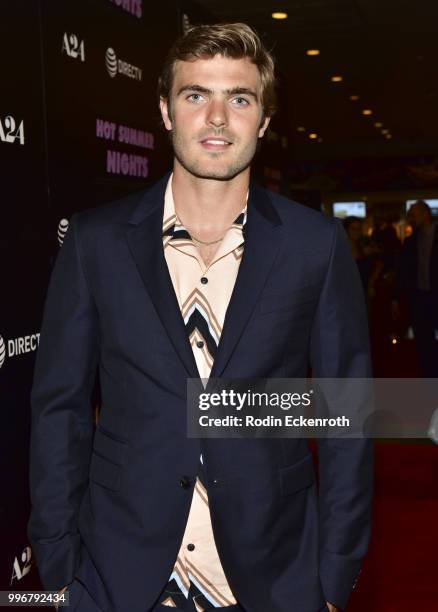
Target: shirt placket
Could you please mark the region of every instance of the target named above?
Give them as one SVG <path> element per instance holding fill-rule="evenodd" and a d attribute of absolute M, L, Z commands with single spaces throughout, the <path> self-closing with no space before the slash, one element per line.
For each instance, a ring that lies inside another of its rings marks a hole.
<path fill-rule="evenodd" d="M 209 553 L 202 549 L 206 547 L 205 541 L 206 537 L 211 546 L 215 546 L 212 534 L 211 520 L 209 511 L 208 500 L 202 453 L 201 452 L 198 473 L 189 516 L 188 527 L 185 532 L 178 557 L 178 565 L 184 572 L 184 582 L 190 584 L 189 592 L 184 588 L 185 598 L 191 596 L 193 585 L 199 586 L 202 581 L 202 574 L 197 572 L 197 568 L 204 567 L 206 560 L 204 556 Z M 170 239 L 171 246 L 181 251 L 184 255 L 195 259 L 200 269 L 200 281 L 204 288 L 202 292 L 209 304 L 214 304 L 214 295 L 206 286 L 214 277 L 214 267 L 223 257 L 232 256 L 232 250 L 237 254 L 239 249 L 243 249 L 244 236 L 242 231 L 243 224 L 235 224 L 229 229 L 211 262 L 206 264 L 191 238 L 175 215 L 175 224 L 173 228 L 173 234 Z M 209 586 L 212 607 L 229 605 L 235 601 L 228 585 L 223 583 L 224 577 L 221 572 Z M 204 608 L 199 601 L 195 601 L 196 596 L 204 599 L 204 595 L 195 595 L 193 599 L 197 610 L 203 612 Z M 203 349 L 205 340 L 199 339 L 196 343 L 196 348 Z M 195 524 L 200 533 L 199 537 L 189 526 Z M 246 208 L 237 219 L 246 219 Z M 178 241 L 172 238 L 175 233 L 184 238 Z M 228 590 L 230 599 L 224 597 L 223 592 Z M 216 590 L 214 582 L 219 586 L 221 590 Z M 211 367 L 207 366 L 206 371 L 210 373 Z M 202 361 L 197 358 L 197 363 Z"/>

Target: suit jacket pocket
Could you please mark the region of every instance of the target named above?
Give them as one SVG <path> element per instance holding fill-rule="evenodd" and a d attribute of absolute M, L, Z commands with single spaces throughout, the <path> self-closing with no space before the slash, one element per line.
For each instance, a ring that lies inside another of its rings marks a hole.
<path fill-rule="evenodd" d="M 112 462 L 118 465 L 123 465 L 125 459 L 125 455 L 127 447 L 127 441 L 117 437 L 111 432 L 107 430 L 98 424 L 96 428 L 94 439 L 93 448 L 97 453 Z"/>
<path fill-rule="evenodd" d="M 90 480 L 104 486 L 109 489 L 116 491 L 120 488 L 121 472 L 125 459 L 127 447 L 127 442 L 118 438 L 98 424 L 95 433 L 93 447 L 93 451 L 91 459 L 89 476 Z"/>
<path fill-rule="evenodd" d="M 312 485 L 315 481 L 315 471 L 313 466 L 312 455 L 310 454 L 292 465 L 280 468 L 280 476 L 281 490 L 283 495 L 289 495 L 297 492 Z"/>
<path fill-rule="evenodd" d="M 119 490 L 121 477 L 121 467 L 113 463 L 104 457 L 93 451 L 91 459 L 89 475 L 90 480 L 114 491 Z"/>

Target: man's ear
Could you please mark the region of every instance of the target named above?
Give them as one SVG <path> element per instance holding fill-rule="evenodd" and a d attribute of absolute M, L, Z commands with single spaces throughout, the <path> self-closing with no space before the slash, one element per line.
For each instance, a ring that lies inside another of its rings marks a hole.
<path fill-rule="evenodd" d="M 163 97 L 160 97 L 160 109 L 164 125 L 167 130 L 170 131 L 172 130 L 172 120 L 170 111 L 170 107 L 168 99 Z"/>
<path fill-rule="evenodd" d="M 270 122 L 270 117 L 265 117 L 263 120 L 259 129 L 259 136 L 257 137 L 261 138 L 263 137 L 266 130 Z"/>

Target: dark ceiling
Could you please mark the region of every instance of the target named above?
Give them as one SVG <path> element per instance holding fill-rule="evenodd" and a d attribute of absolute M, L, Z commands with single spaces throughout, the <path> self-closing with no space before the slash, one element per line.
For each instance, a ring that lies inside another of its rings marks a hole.
<path fill-rule="evenodd" d="M 273 124 L 276 131 L 286 136 L 299 157 L 341 157 L 345 155 L 409 155 L 434 153 L 438 151 L 438 0 L 432 0 L 266 0 L 197 0 L 199 4 L 217 21 L 243 21 L 254 26 L 274 53 L 281 85 L 281 102 L 283 111 Z M 272 20 L 271 13 L 280 10 L 288 13 L 288 19 L 281 21 Z M 378 121 L 391 132 L 392 139 L 387 139 L 373 124 Z M 308 57 L 305 51 L 310 48 L 320 49 L 320 56 Z M 330 82 L 333 74 L 341 74 L 344 80 L 339 83 Z M 307 135 L 316 132 L 323 142 L 311 141 Z M 365 107 L 374 111 L 370 117 L 361 115 Z M 348 99 L 353 93 L 361 97 L 357 102 Z M 299 126 L 306 127 L 306 132 L 296 132 Z"/>

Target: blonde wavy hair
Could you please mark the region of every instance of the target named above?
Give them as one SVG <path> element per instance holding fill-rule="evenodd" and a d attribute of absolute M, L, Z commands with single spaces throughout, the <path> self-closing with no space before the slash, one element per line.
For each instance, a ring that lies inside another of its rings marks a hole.
<path fill-rule="evenodd" d="M 225 24 L 203 25 L 193 26 L 173 44 L 165 60 L 158 84 L 158 93 L 160 97 L 169 100 L 174 74 L 174 68 L 177 61 L 191 61 L 212 58 L 217 55 L 235 59 L 248 58 L 258 69 L 261 78 L 262 100 L 263 113 L 265 117 L 271 117 L 277 109 L 276 83 L 274 71 L 274 61 L 272 55 L 264 46 L 256 32 L 249 25 L 242 23 L 223 23 Z"/>

